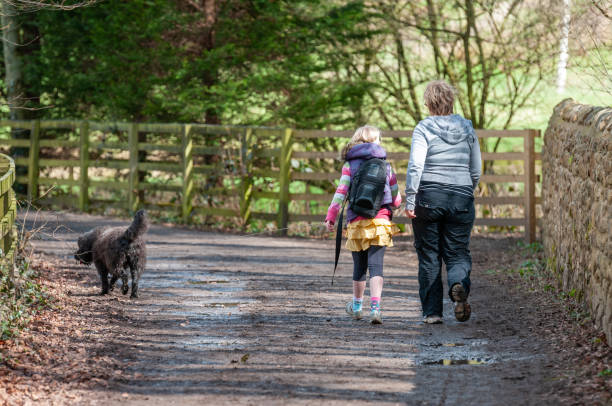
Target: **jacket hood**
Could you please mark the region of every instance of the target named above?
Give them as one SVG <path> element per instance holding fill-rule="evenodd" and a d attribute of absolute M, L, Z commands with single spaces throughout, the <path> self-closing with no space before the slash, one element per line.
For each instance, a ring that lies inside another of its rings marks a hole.
<path fill-rule="evenodd" d="M 471 121 L 464 118 L 456 113 L 448 116 L 431 116 L 426 118 L 419 123 L 426 128 L 428 132 L 432 133 L 440 137 L 447 143 L 452 145 L 457 144 L 465 140 L 474 134 L 474 130 Z"/>
<path fill-rule="evenodd" d="M 363 159 L 378 158 L 382 159 L 386 159 L 386 152 L 383 147 L 378 144 L 374 143 L 365 143 L 361 144 L 358 144 L 354 146 L 348 151 L 346 156 L 346 160 Z"/>

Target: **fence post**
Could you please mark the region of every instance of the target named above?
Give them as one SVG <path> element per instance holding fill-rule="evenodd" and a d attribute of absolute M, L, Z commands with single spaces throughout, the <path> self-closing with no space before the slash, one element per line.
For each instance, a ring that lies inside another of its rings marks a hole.
<path fill-rule="evenodd" d="M 8 193 L 3 193 L 3 186 L 0 182 L 0 218 L 4 218 L 9 209 L 10 205 L 10 198 Z M 3 236 L 0 232 L 0 258 L 6 255 L 8 251 L 6 247 L 7 246 L 6 239 L 9 238 L 5 235 Z M 6 169 L 10 170 L 10 166 Z M 3 168 L 0 168 L 0 172 Z M 1 171 L 0 175 L 2 175 Z"/>
<path fill-rule="evenodd" d="M 17 242 L 17 234 L 15 222 L 17 206 L 13 186 L 16 174 L 14 161 L 10 157 L 0 154 L 0 177 L 2 180 L 0 183 L 0 217 L 3 221 L 0 234 L 0 268 L 7 267 L 8 280 L 12 283 L 15 279 L 15 253 Z M 4 269 L 0 269 L 0 273 L 4 272 Z M 11 211 L 15 211 L 14 213 L 10 214 Z"/>
<path fill-rule="evenodd" d="M 188 223 L 192 208 L 192 199 L 194 183 L 193 182 L 193 171 L 194 167 L 193 158 L 193 146 L 192 125 L 185 125 L 183 129 L 182 146 L 182 152 L 181 156 L 182 160 L 182 169 L 183 173 L 182 186 L 182 218 L 184 223 Z"/>
<path fill-rule="evenodd" d="M 128 210 L 132 212 L 136 211 L 140 203 L 139 200 L 139 176 L 138 165 L 139 161 L 138 136 L 138 123 L 131 123 L 128 133 L 129 155 L 129 169 Z"/>
<path fill-rule="evenodd" d="M 524 137 L 524 190 L 525 224 L 525 240 L 529 243 L 535 242 L 536 230 L 535 194 L 535 185 L 536 181 L 535 168 L 535 156 L 534 143 L 535 137 L 539 137 L 539 130 L 529 130 Z"/>
<path fill-rule="evenodd" d="M 253 128 L 248 128 L 243 132 L 241 134 L 241 172 L 242 170 L 241 187 L 240 212 L 243 228 L 247 228 L 251 215 L 251 209 L 250 205 L 252 197 L 253 187 L 253 182 L 251 174 L 252 170 L 252 152 L 251 148 L 253 136 Z"/>
<path fill-rule="evenodd" d="M 89 200 L 88 196 L 89 184 L 88 174 L 89 160 L 89 122 L 85 120 L 81 122 L 79 130 L 80 134 L 80 163 L 79 186 L 79 209 L 84 212 L 88 211 L 89 207 Z"/>
<path fill-rule="evenodd" d="M 29 201 L 32 202 L 39 197 L 39 189 L 38 185 L 39 177 L 39 158 L 40 148 L 39 144 L 40 138 L 40 120 L 33 120 L 30 135 L 30 143 L 28 169 L 28 181 L 27 196 Z"/>
<path fill-rule="evenodd" d="M 280 168 L 279 181 L 280 188 L 279 193 L 279 207 L 277 223 L 277 228 L 281 230 L 281 235 L 287 235 L 287 229 L 289 214 L 289 196 L 290 174 L 291 166 L 292 144 L 292 130 L 288 128 L 283 130 L 281 141 L 281 149 L 279 159 Z"/>

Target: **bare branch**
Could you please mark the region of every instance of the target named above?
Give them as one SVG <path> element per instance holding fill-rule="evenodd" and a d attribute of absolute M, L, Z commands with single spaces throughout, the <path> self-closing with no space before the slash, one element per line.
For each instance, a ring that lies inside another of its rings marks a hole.
<path fill-rule="evenodd" d="M 612 20 L 612 13 L 609 11 L 612 10 L 612 1 L 610 0 L 592 0 L 592 3 L 595 8 L 598 9 L 601 14 L 608 19 Z"/>
<path fill-rule="evenodd" d="M 17 10 L 21 12 L 32 12 L 44 9 L 63 10 L 67 11 L 82 7 L 90 6 L 98 2 L 100 0 L 97 0 L 65 1 L 67 0 L 58 1 L 48 0 L 50 1 L 40 0 L 3 0 L 3 2 L 7 3 L 14 7 Z"/>

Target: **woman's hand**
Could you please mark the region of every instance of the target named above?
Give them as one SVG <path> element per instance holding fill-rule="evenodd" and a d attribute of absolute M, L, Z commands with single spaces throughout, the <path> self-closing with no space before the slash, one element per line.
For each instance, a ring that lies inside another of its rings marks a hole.
<path fill-rule="evenodd" d="M 405 210 L 406 215 L 411 219 L 416 218 L 415 211 L 413 210 Z"/>
<path fill-rule="evenodd" d="M 328 231 L 331 232 L 335 231 L 334 230 L 334 223 L 328 220 L 326 220 L 325 223 L 326 226 Z"/>

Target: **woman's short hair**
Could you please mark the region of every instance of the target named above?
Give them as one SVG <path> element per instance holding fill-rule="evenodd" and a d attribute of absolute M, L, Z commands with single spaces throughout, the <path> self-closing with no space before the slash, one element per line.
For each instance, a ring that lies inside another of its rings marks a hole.
<path fill-rule="evenodd" d="M 437 80 L 429 83 L 425 89 L 424 98 L 425 104 L 429 110 L 430 114 L 435 115 L 449 115 L 453 113 L 453 109 L 455 93 L 454 87 L 442 80 Z"/>

